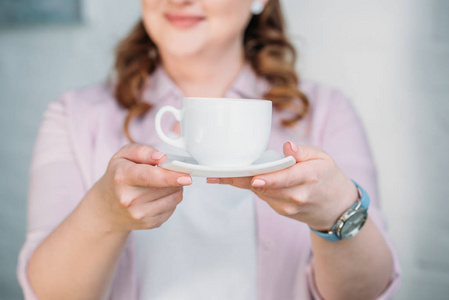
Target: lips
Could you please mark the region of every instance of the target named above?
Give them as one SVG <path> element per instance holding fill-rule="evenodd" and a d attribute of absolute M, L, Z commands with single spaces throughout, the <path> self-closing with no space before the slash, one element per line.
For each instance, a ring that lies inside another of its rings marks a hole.
<path fill-rule="evenodd" d="M 201 16 L 180 15 L 170 14 L 165 14 L 165 18 L 173 25 L 179 28 L 190 28 L 205 20 L 205 18 Z"/>

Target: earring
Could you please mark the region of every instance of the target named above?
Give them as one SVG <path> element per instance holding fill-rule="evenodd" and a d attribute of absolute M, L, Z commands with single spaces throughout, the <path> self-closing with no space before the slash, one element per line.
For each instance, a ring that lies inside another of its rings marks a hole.
<path fill-rule="evenodd" d="M 251 12 L 255 15 L 259 15 L 264 9 L 264 4 L 263 2 L 259 0 L 256 0 L 252 2 L 251 7 Z"/>

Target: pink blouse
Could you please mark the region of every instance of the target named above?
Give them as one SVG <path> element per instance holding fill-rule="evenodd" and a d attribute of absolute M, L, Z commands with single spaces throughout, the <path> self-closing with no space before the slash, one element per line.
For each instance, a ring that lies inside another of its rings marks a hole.
<path fill-rule="evenodd" d="M 17 272 L 26 299 L 37 299 L 27 279 L 27 263 L 36 247 L 78 204 L 90 188 L 104 173 L 110 159 L 127 141 L 123 134 L 123 122 L 127 112 L 118 105 L 107 85 L 101 84 L 91 87 L 65 93 L 60 100 L 50 103 L 45 113 L 35 144 L 30 172 L 27 237 L 19 257 Z M 283 142 L 290 141 L 298 144 L 315 145 L 324 149 L 347 175 L 365 188 L 371 198 L 369 216 L 384 236 L 394 256 L 394 269 L 389 286 L 378 299 L 390 299 L 399 289 L 401 272 L 397 255 L 386 232 L 386 226 L 380 210 L 377 186 L 376 171 L 362 124 L 349 100 L 339 91 L 308 81 L 303 81 L 300 88 L 310 98 L 311 110 L 307 118 L 298 123 L 294 128 L 285 129 L 279 123 L 284 114 L 274 111 L 271 137 L 268 148 L 282 153 Z M 307 225 L 279 215 L 262 200 L 256 198 L 257 252 L 257 299 L 263 300 L 280 299 L 320 299 L 312 274 L 311 261 L 312 255 L 309 229 Z M 154 145 L 161 143 L 154 129 L 154 117 L 158 108 L 164 105 L 179 107 L 182 93 L 160 67 L 152 75 L 145 89 L 144 100 L 152 103 L 155 107 L 143 118 L 131 123 L 131 134 L 136 141 L 143 144 Z M 131 233 L 120 259 L 107 299 L 136 300 L 139 290 L 136 271 L 135 236 Z M 267 82 L 257 76 L 247 65 L 227 92 L 226 97 L 261 99 L 268 86 Z M 162 125 L 169 129 L 171 120 Z"/>

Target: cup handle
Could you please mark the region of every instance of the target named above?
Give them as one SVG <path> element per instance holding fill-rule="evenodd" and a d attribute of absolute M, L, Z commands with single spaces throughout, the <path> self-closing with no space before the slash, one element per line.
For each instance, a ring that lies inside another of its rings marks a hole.
<path fill-rule="evenodd" d="M 184 138 L 181 136 L 175 139 L 169 138 L 163 131 L 161 125 L 161 120 L 163 115 L 167 112 L 171 112 L 174 116 L 177 121 L 181 121 L 181 111 L 177 109 L 172 106 L 162 106 L 164 107 L 160 108 L 156 115 L 155 120 L 155 126 L 156 132 L 161 139 L 166 143 L 175 147 L 180 148 L 185 150 L 186 149 L 185 142 Z"/>

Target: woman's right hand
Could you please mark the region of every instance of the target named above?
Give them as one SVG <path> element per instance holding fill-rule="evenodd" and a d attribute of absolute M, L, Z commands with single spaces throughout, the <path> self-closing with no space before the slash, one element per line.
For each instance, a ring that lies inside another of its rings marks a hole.
<path fill-rule="evenodd" d="M 191 177 L 187 174 L 167 170 L 156 166 L 166 161 L 166 155 L 149 146 L 137 144 L 128 144 L 123 147 L 111 158 L 106 171 L 102 178 L 96 183 L 91 191 L 96 194 L 99 206 L 95 205 L 98 209 L 102 219 L 106 224 L 108 231 L 128 232 L 134 229 L 150 229 L 159 227 L 172 215 L 177 205 L 183 200 L 183 187 L 192 183 Z"/>

